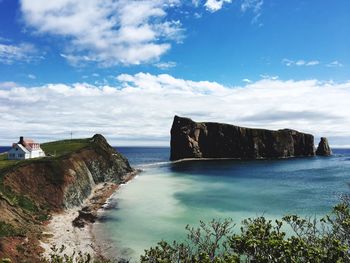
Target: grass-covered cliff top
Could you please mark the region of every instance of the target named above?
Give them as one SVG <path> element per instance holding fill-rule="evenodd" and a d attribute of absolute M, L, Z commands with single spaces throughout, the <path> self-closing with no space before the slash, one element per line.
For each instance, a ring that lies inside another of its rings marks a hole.
<path fill-rule="evenodd" d="M 77 151 L 83 148 L 88 146 L 90 142 L 90 137 L 85 139 L 80 139 L 64 140 L 45 143 L 41 144 L 41 148 L 45 151 L 46 157 L 30 159 L 22 160 L 8 160 L 7 153 L 0 154 L 0 182 L 1 180 L 1 176 L 4 172 L 13 167 L 19 164 L 25 163 L 29 163 L 35 161 L 39 159 L 48 158 L 53 158 L 63 156 Z"/>
<path fill-rule="evenodd" d="M 41 147 L 44 151 L 47 156 L 56 156 L 56 157 L 72 153 L 73 152 L 77 151 L 89 145 L 90 139 L 91 138 L 86 138 L 88 139 L 82 139 L 64 140 L 45 143 L 41 144 Z"/>

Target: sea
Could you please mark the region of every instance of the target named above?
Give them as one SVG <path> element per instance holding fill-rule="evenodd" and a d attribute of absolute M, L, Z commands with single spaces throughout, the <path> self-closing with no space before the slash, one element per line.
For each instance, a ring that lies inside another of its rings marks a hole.
<path fill-rule="evenodd" d="M 234 160 L 169 162 L 169 148 L 155 148 L 121 147 L 116 149 L 127 157 L 133 167 L 142 169 L 141 173 L 134 179 L 122 187 L 112 196 L 108 208 L 101 212 L 100 220 L 92 227 L 98 244 L 105 244 L 103 250 L 107 256 L 120 257 L 137 262 L 138 258 L 146 249 L 156 245 L 160 240 L 183 240 L 186 236 L 185 225 L 198 226 L 200 220 L 208 222 L 214 219 L 232 218 L 238 231 L 242 220 L 251 217 L 265 216 L 270 219 L 276 219 L 288 214 L 296 214 L 307 217 L 321 217 L 330 212 L 332 207 L 339 202 L 342 195 L 350 193 L 350 149 L 333 149 L 334 156 L 328 157 L 316 157 L 273 160 L 243 161 Z"/>
<path fill-rule="evenodd" d="M 93 226 L 92 231 L 98 244 L 100 244 L 104 254 L 116 258 L 120 257 L 136 262 L 145 249 L 155 245 L 162 240 L 170 241 L 175 240 L 182 241 L 186 236 L 185 225 L 198 226 L 200 220 L 208 222 L 214 219 L 220 219 L 231 218 L 237 224 L 235 228 L 238 232 L 240 223 L 244 218 L 263 216 L 273 220 L 288 214 L 296 214 L 307 217 L 321 217 L 330 212 L 332 207 L 339 202 L 342 195 L 350 193 L 350 149 L 333 149 L 332 157 L 316 157 L 273 160 L 243 161 L 234 160 L 169 162 L 170 149 L 163 147 L 118 147 L 117 150 L 126 156 L 132 166 L 142 170 L 137 177 L 121 187 L 110 199 L 108 204 L 100 213 L 100 219 Z M 0 147 L 0 151 L 5 149 Z"/>

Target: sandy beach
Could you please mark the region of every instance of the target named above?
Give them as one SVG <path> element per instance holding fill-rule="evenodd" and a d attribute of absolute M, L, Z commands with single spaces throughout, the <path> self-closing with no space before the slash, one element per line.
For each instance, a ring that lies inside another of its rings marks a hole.
<path fill-rule="evenodd" d="M 81 206 L 70 209 L 68 209 L 61 213 L 53 214 L 45 232 L 43 234 L 45 238 L 39 242 L 44 249 L 43 258 L 50 258 L 50 254 L 54 253 L 52 248 L 55 247 L 59 249 L 63 246 L 65 247 L 61 255 L 65 254 L 69 256 L 73 255 L 74 251 L 77 252 L 87 253 L 94 257 L 100 257 L 101 248 L 94 242 L 94 237 L 92 231 L 92 225 L 98 217 L 98 210 L 103 209 L 108 202 L 108 199 L 111 198 L 120 185 L 113 183 L 102 183 L 95 186 L 90 196 L 84 202 Z M 126 182 L 132 179 L 139 171 L 135 171 L 134 173 L 130 173 L 125 180 Z M 79 227 L 73 225 L 79 225 Z"/>
<path fill-rule="evenodd" d="M 78 215 L 79 208 L 75 208 L 67 211 L 62 214 L 55 214 L 47 227 L 47 231 L 43 234 L 48 237 L 45 241 L 41 241 L 41 246 L 46 250 L 43 254 L 44 258 L 49 258 L 51 253 L 53 253 L 52 247 L 61 248 L 64 244 L 65 249 L 62 254 L 72 255 L 74 251 L 81 251 L 85 253 L 96 256 L 95 250 L 93 248 L 93 239 L 91 233 L 91 226 L 89 224 L 82 228 L 78 228 L 73 226 L 72 222 Z"/>

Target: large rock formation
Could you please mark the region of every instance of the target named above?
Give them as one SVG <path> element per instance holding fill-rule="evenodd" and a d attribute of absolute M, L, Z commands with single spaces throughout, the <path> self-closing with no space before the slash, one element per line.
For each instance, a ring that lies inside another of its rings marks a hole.
<path fill-rule="evenodd" d="M 321 156 L 328 156 L 332 155 L 332 152 L 328 142 L 327 138 L 323 137 L 321 137 L 321 139 L 318 145 L 318 147 L 316 151 L 316 155 Z"/>
<path fill-rule="evenodd" d="M 313 135 L 299 132 L 294 130 L 286 129 L 275 131 L 263 129 L 254 129 L 225 124 L 209 122 L 197 123 L 188 118 L 175 116 L 171 130 L 171 160 L 176 160 L 188 158 L 230 158 L 249 159 L 280 158 L 314 156 L 314 139 Z"/>

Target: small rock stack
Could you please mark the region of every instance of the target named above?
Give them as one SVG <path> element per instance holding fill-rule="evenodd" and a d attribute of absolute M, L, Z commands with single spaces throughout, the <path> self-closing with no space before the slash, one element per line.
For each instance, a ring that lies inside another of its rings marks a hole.
<path fill-rule="evenodd" d="M 323 137 L 322 136 L 316 151 L 316 155 L 321 156 L 328 156 L 332 155 L 332 152 L 328 142 L 327 138 Z"/>

